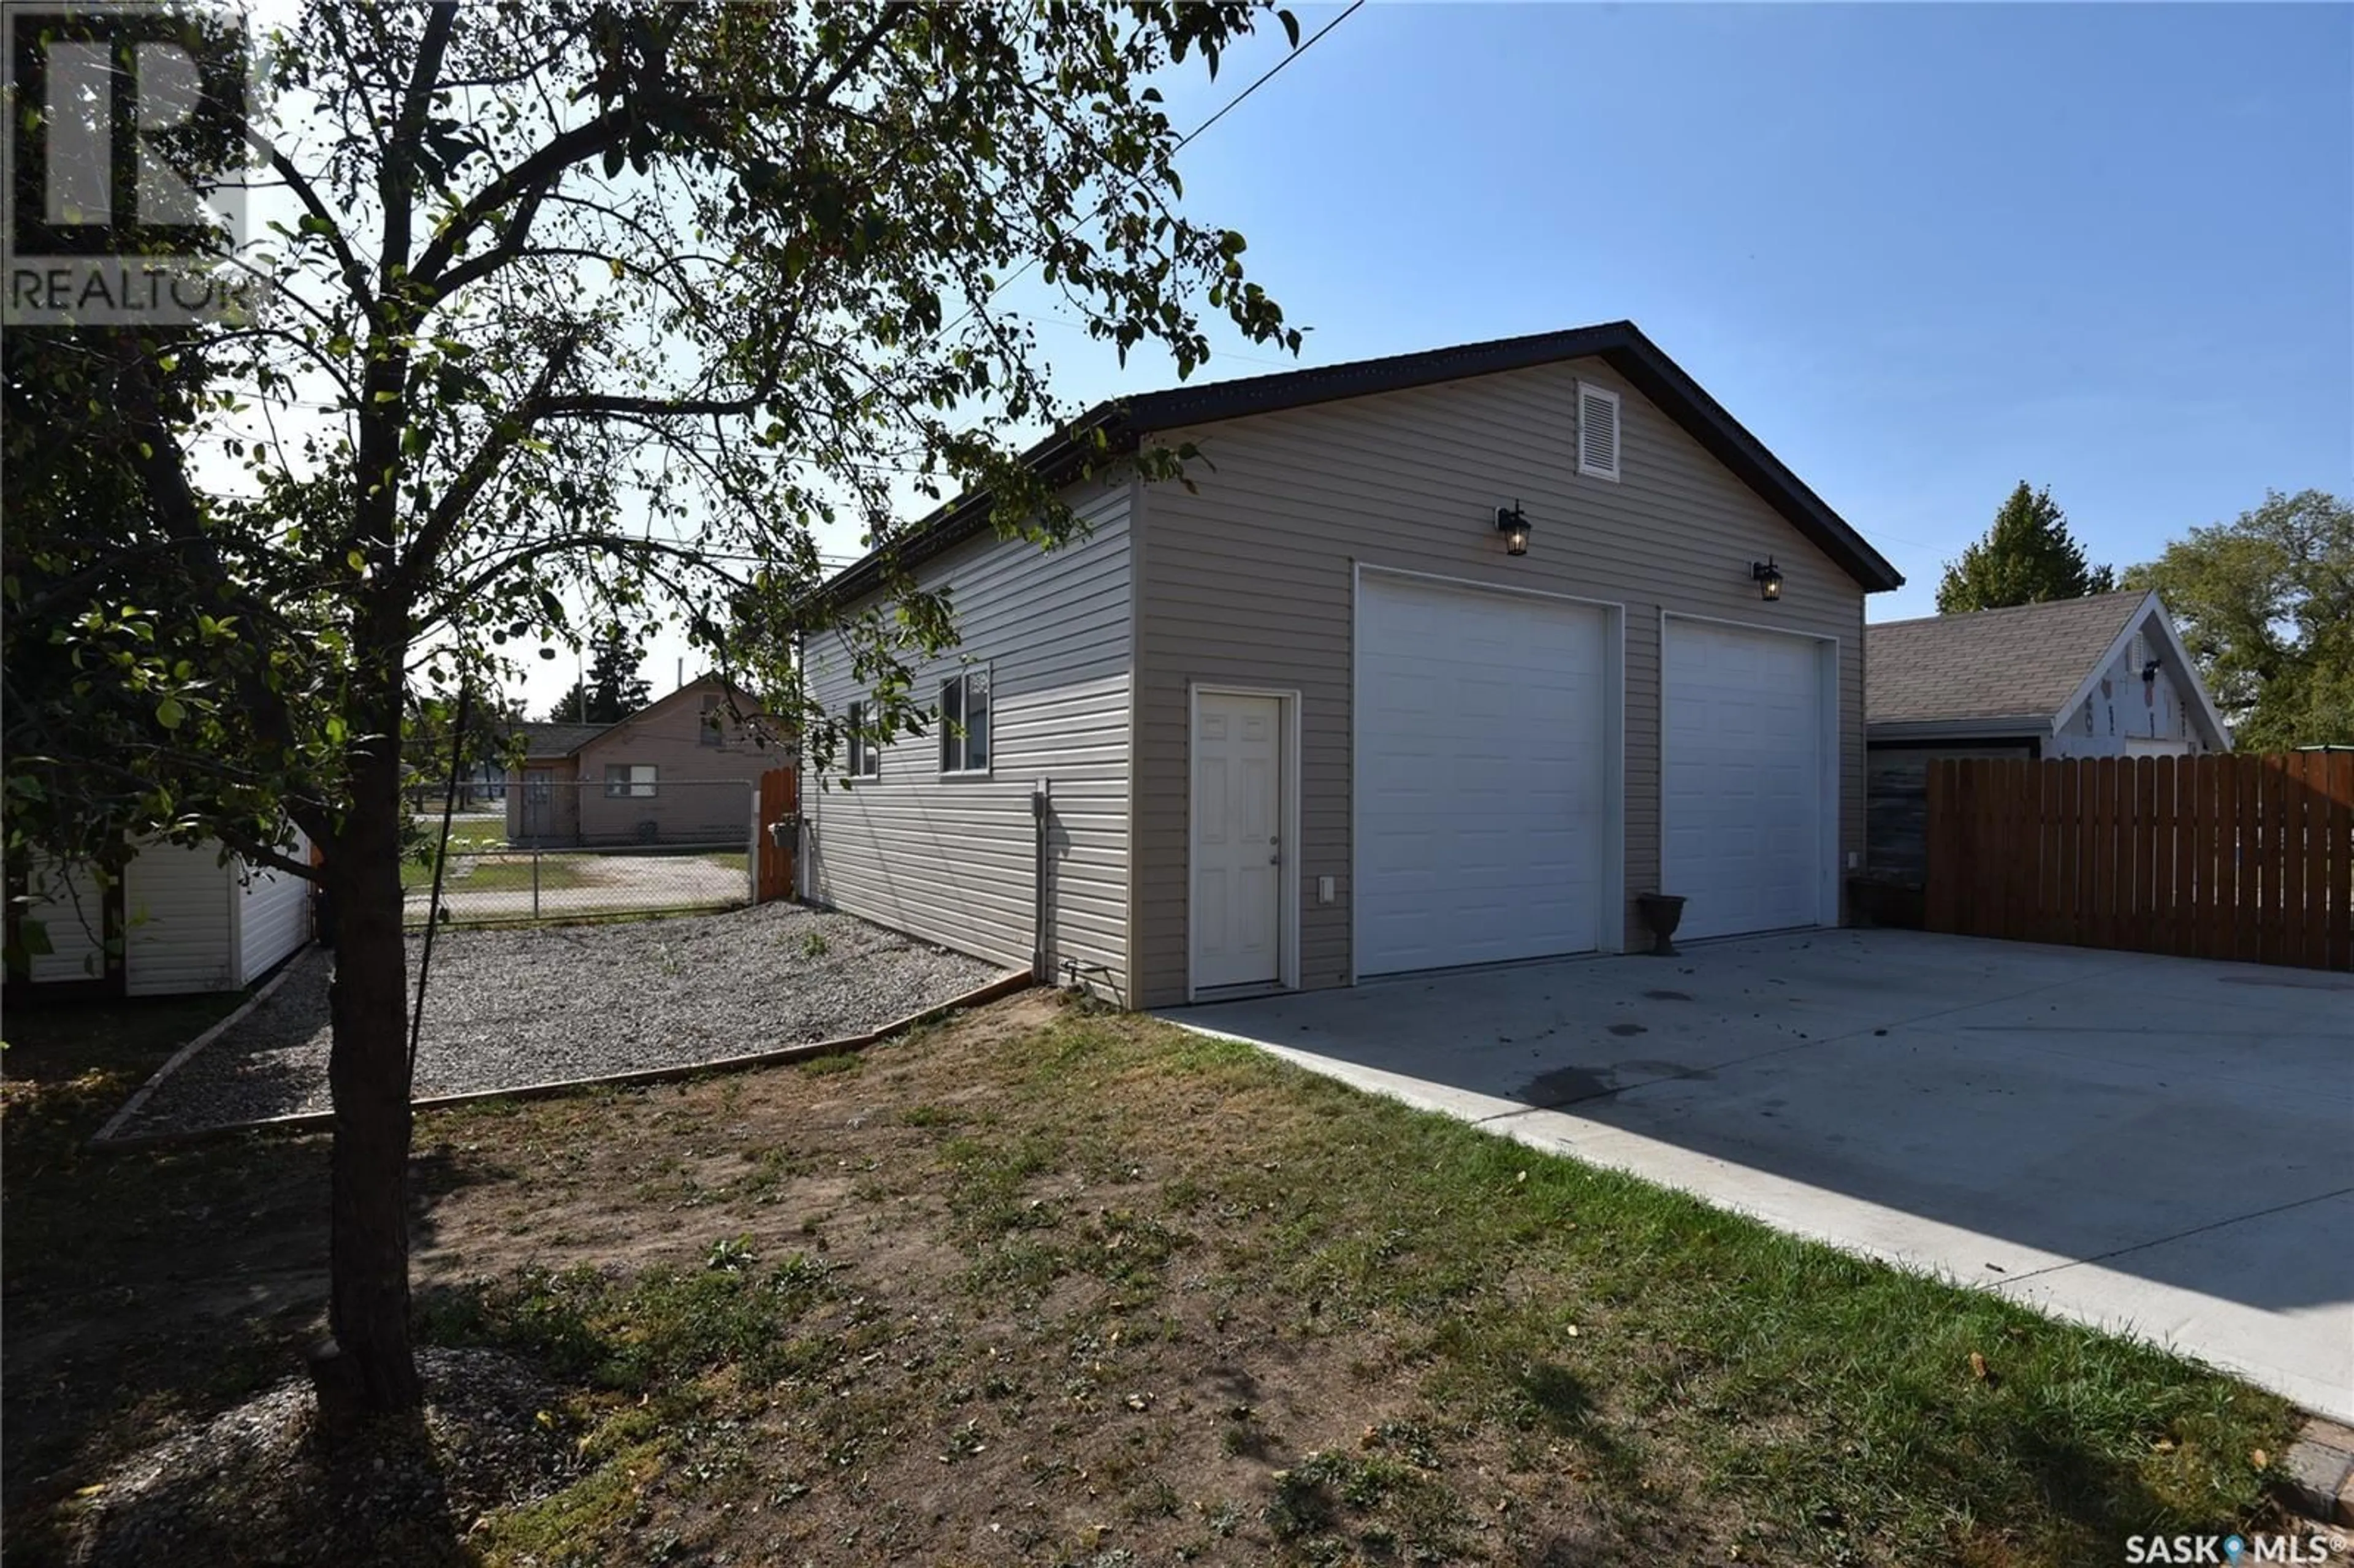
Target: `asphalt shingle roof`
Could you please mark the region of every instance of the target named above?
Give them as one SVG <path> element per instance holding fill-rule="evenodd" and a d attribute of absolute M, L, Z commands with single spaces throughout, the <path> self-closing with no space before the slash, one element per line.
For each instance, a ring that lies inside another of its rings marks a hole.
<path fill-rule="evenodd" d="M 2144 592 L 2118 591 L 2082 599 L 1866 626 L 1866 720 L 1869 725 L 2052 717 L 2084 681 L 2147 597 Z"/>
<path fill-rule="evenodd" d="M 515 726 L 526 739 L 527 755 L 535 757 L 564 756 L 609 729 L 610 725 L 525 721 Z"/>

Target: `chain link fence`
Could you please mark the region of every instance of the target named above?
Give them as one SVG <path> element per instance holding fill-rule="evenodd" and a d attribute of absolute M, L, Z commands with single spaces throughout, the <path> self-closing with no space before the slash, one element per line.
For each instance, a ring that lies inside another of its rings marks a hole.
<path fill-rule="evenodd" d="M 507 784 L 500 807 L 454 815 L 442 871 L 441 918 L 451 924 L 492 924 L 727 909 L 753 903 L 758 788 L 754 780 L 667 780 L 649 768 L 594 780 L 557 779 L 535 774 Z M 429 917 L 440 817 L 419 816 L 429 853 L 404 866 L 407 924 L 421 927 Z"/>

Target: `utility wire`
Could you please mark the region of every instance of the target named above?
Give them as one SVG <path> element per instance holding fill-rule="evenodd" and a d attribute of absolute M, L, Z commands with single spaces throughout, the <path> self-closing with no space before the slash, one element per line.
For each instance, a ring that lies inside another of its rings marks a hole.
<path fill-rule="evenodd" d="M 1257 78 L 1232 99 L 1176 142 L 1171 150 L 1172 154 L 1200 137 L 1362 7 L 1366 0 L 1353 0 L 1346 8 Z M 1039 258 L 1034 255 L 990 291 L 982 300 L 968 306 L 960 315 L 935 334 L 932 343 L 938 344 L 1038 264 Z M 1116 198 L 1108 198 L 1093 213 L 1057 234 L 1049 249 L 1108 212 Z"/>
<path fill-rule="evenodd" d="M 1352 0 L 1352 4 L 1299 47 L 1280 59 L 1224 106 L 1179 141 L 1172 151 L 1181 150 L 1216 123 L 1363 5 L 1366 0 Z"/>

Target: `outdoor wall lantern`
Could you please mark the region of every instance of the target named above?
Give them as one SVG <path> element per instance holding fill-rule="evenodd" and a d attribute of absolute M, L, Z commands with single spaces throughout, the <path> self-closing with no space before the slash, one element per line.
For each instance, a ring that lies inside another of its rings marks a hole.
<path fill-rule="evenodd" d="M 1514 556 L 1524 556 L 1527 552 L 1530 536 L 1530 523 L 1516 501 L 1511 508 L 1498 507 L 1495 514 L 1496 529 L 1504 535 L 1508 555 Z"/>
<path fill-rule="evenodd" d="M 1783 572 L 1769 556 L 1766 562 L 1752 562 L 1752 577 L 1758 584 L 1762 600 L 1769 602 L 1778 601 L 1782 596 Z"/>

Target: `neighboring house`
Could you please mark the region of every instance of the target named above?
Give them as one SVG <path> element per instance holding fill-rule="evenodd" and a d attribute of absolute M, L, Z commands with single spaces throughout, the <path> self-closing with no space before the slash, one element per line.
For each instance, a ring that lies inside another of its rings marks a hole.
<path fill-rule="evenodd" d="M 1871 786 L 1871 867 L 1874 876 L 1916 883 L 1925 870 L 1925 765 L 1931 758 L 1950 757 L 2040 758 L 2194 755 L 2229 751 L 2232 737 L 2157 593 L 2124 591 L 1987 611 L 1874 624 L 1866 629 L 1866 711 Z"/>
<path fill-rule="evenodd" d="M 76 989 L 133 997 L 242 990 L 309 941 L 313 934 L 311 883 L 285 873 L 249 867 L 214 843 L 188 847 L 157 842 L 135 850 L 120 876 L 106 889 L 88 869 L 46 877 L 40 900 L 10 907 L 11 948 L 27 951 L 24 972 L 11 980 L 38 988 Z M 289 854 L 299 861 L 310 855 L 309 843 L 299 836 Z M 120 934 L 120 957 L 109 962 L 107 933 Z"/>
<path fill-rule="evenodd" d="M 687 683 L 613 725 L 530 723 L 519 726 L 526 740 L 519 786 L 512 779 L 505 795 L 509 841 L 525 845 L 743 844 L 752 831 L 753 789 L 762 773 L 792 764 L 792 755 L 739 693 L 732 699 L 725 682 L 707 676 Z"/>
<path fill-rule="evenodd" d="M 993 532 L 986 496 L 959 501 L 895 546 L 923 586 L 952 588 L 961 647 L 918 670 L 919 690 L 957 721 L 850 755 L 803 789 L 805 895 L 967 952 L 1078 980 L 1136 1006 L 1352 981 L 1377 974 L 1644 946 L 1633 896 L 1655 889 L 1689 897 L 1682 935 L 1700 937 L 1840 923 L 1844 872 L 1863 851 L 1863 598 L 1902 583 L 1893 567 L 1630 323 L 1619 323 L 1154 394 L 1105 406 L 1029 454 L 1089 526 L 1054 552 Z M 1188 484 L 1082 477 L 1098 435 L 1114 450 L 1195 445 Z M 836 633 L 801 647 L 812 694 L 837 716 L 864 700 Z M 855 610 L 877 594 L 883 568 L 870 556 L 829 586 L 833 603 Z M 1501 523 L 1525 518 L 1524 555 Z"/>

